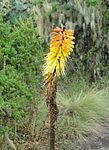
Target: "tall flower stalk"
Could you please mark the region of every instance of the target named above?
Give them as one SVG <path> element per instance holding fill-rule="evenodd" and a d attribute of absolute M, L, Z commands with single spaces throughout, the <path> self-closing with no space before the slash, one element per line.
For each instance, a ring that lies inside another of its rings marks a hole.
<path fill-rule="evenodd" d="M 74 30 L 66 29 L 62 29 L 58 27 L 56 27 L 51 33 L 51 34 L 53 37 L 51 41 L 50 47 L 50 51 L 47 55 L 45 59 L 44 70 L 45 81 L 46 97 L 46 102 L 49 109 L 50 117 L 50 150 L 54 150 L 55 148 L 55 125 L 57 120 L 58 114 L 58 108 L 56 103 L 56 99 L 57 85 L 57 80 L 59 76 L 64 74 L 65 64 L 67 61 L 68 56 L 73 52 L 74 44 L 75 44 L 73 40 L 75 39 L 74 36 Z"/>

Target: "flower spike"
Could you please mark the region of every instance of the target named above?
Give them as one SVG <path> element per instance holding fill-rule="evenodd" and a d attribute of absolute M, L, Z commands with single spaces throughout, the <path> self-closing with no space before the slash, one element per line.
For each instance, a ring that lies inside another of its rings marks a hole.
<path fill-rule="evenodd" d="M 44 71 L 44 75 L 47 75 L 49 73 L 53 74 L 54 72 L 55 71 L 54 77 L 58 77 L 63 74 L 64 74 L 65 63 L 66 63 L 68 57 L 73 51 L 74 46 L 75 42 L 72 40 L 76 39 L 74 37 L 74 30 L 62 30 L 61 28 L 57 27 L 50 33 L 54 36 L 53 37 L 51 41 L 50 47 L 50 51 L 47 56 L 46 59 L 46 61 Z"/>
<path fill-rule="evenodd" d="M 59 76 L 64 74 L 65 63 L 67 62 L 67 59 L 69 55 L 73 52 L 74 45 L 75 43 L 73 40 L 75 39 L 74 34 L 74 30 L 68 30 L 66 29 L 64 30 L 58 27 L 56 27 L 51 33 L 51 34 L 53 37 L 50 44 L 50 51 L 47 55 L 45 59 L 44 70 L 45 81 L 46 97 L 46 101 L 48 108 L 49 106 L 50 120 L 50 150 L 54 150 L 55 138 L 55 124 L 57 120 L 58 114 L 58 109 L 55 98 L 56 98 L 57 86 L 57 80 L 56 80 Z"/>

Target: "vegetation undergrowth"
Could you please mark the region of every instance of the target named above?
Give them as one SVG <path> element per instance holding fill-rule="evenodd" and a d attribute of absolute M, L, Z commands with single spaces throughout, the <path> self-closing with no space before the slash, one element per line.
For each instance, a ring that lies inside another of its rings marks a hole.
<path fill-rule="evenodd" d="M 95 86 L 90 86 L 84 81 L 86 80 L 81 80 L 79 81 L 74 78 L 74 80 L 70 82 L 70 83 L 66 89 L 62 89 L 62 90 L 58 92 L 57 97 L 58 104 L 60 108 L 59 125 L 57 133 L 58 135 L 57 142 L 58 140 L 58 145 L 60 145 L 60 149 L 68 149 L 72 148 L 76 145 L 77 146 L 81 138 L 82 139 L 86 140 L 88 135 L 93 134 L 96 136 L 100 129 L 100 125 L 101 127 L 102 125 L 103 120 L 107 120 L 109 113 L 109 87 L 105 87 L 101 89 L 94 85 Z M 77 86 L 77 88 L 74 87 Z"/>
<path fill-rule="evenodd" d="M 80 147 L 83 143 L 83 141 L 87 141 L 89 136 L 93 135 L 96 139 L 101 129 L 102 130 L 103 123 L 107 121 L 108 123 L 109 107 L 109 86 L 105 86 L 100 88 L 94 83 L 91 87 L 85 80 L 86 79 L 77 80 L 77 78 L 75 77 L 69 81 L 65 77 L 60 83 L 58 87 L 57 97 L 57 101 L 60 113 L 59 113 L 56 131 L 57 136 L 56 141 L 56 149 L 58 149 L 62 150 L 67 149 L 67 150 Z M 49 132 L 49 116 L 44 101 L 40 101 L 38 105 L 37 120 L 38 118 L 37 124 L 36 131 L 37 129 L 37 134 L 40 138 L 39 142 L 40 148 L 41 150 L 44 149 L 44 150 L 48 148 Z M 75 86 L 77 88 L 74 88 L 74 84 Z M 65 83 L 67 82 L 68 84 Z M 63 82 L 63 87 L 62 85 Z M 44 98 L 43 96 L 42 99 Z"/>
<path fill-rule="evenodd" d="M 71 80 L 67 77 L 62 78 L 58 87 L 57 97 L 57 101 L 60 113 L 59 114 L 58 121 L 58 125 L 56 129 L 57 138 L 56 139 L 56 149 L 60 149 L 61 150 L 75 148 L 75 149 L 80 146 L 81 141 L 86 141 L 88 137 L 88 136 L 92 135 L 97 136 L 102 127 L 103 123 L 103 122 L 108 121 L 107 120 L 109 113 L 109 88 L 108 84 L 101 87 L 101 88 L 95 84 L 97 83 L 95 83 L 90 86 L 87 81 L 83 78 L 82 77 L 79 81 L 78 78 L 73 76 Z M 30 104 L 29 115 L 29 116 L 25 118 L 25 115 L 22 119 L 22 123 L 18 124 L 17 123 L 16 132 L 15 134 L 13 130 L 13 135 L 9 130 L 11 127 L 8 129 L 9 136 L 14 142 L 18 149 L 22 148 L 24 149 L 33 148 L 37 149 L 44 150 L 48 149 L 49 131 L 49 116 L 46 105 L 44 100 L 43 89 L 37 96 L 36 100 Z M 10 148 L 5 146 L 3 150 L 6 150 Z M 12 136 L 10 136 L 10 132 Z"/>

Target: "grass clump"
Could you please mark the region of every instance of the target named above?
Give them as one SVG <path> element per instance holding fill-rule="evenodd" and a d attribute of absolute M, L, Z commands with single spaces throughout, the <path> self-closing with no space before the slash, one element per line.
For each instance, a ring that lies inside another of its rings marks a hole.
<path fill-rule="evenodd" d="M 88 136 L 93 135 L 97 136 L 102 126 L 102 122 L 103 124 L 104 120 L 107 120 L 109 113 L 109 88 L 98 89 L 97 87 L 90 87 L 86 84 L 84 83 L 80 84 L 78 83 L 76 84 L 81 85 L 83 86 L 78 87 L 78 91 L 70 86 L 72 88 L 65 90 L 64 90 L 58 93 L 57 97 L 58 103 L 60 107 L 59 127 L 58 130 L 58 143 L 60 146 L 61 144 L 60 149 L 69 149 L 72 147 L 72 148 L 82 139 L 86 140 Z"/>

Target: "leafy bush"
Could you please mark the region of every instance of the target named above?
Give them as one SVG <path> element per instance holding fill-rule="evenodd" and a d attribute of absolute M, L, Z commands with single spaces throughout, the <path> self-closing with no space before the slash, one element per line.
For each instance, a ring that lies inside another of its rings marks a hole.
<path fill-rule="evenodd" d="M 5 0 L 1 2 L 0 5 L 0 10 L 2 10 L 4 12 L 3 17 L 5 21 L 7 20 L 11 20 L 10 21 L 13 25 L 17 19 L 21 16 L 23 19 L 27 19 L 29 16 L 29 14 L 28 9 L 29 9 L 31 4 L 29 0 L 20 1 L 16 0 Z"/>
<path fill-rule="evenodd" d="M 10 122 L 18 122 L 25 118 L 28 113 L 28 107 L 30 107 L 30 104 L 35 100 L 37 96 L 37 92 L 41 85 L 40 81 L 41 81 L 42 78 L 41 73 L 41 68 L 44 52 L 44 43 L 43 39 L 40 38 L 37 32 L 37 29 L 34 27 L 33 20 L 30 18 L 26 21 L 20 18 L 16 26 L 12 27 L 9 22 L 4 23 L 3 21 L 2 14 L 0 14 L 0 118 L 1 118 L 0 122 L 3 127 L 3 128 L 7 126 L 7 127 L 11 126 Z"/>

